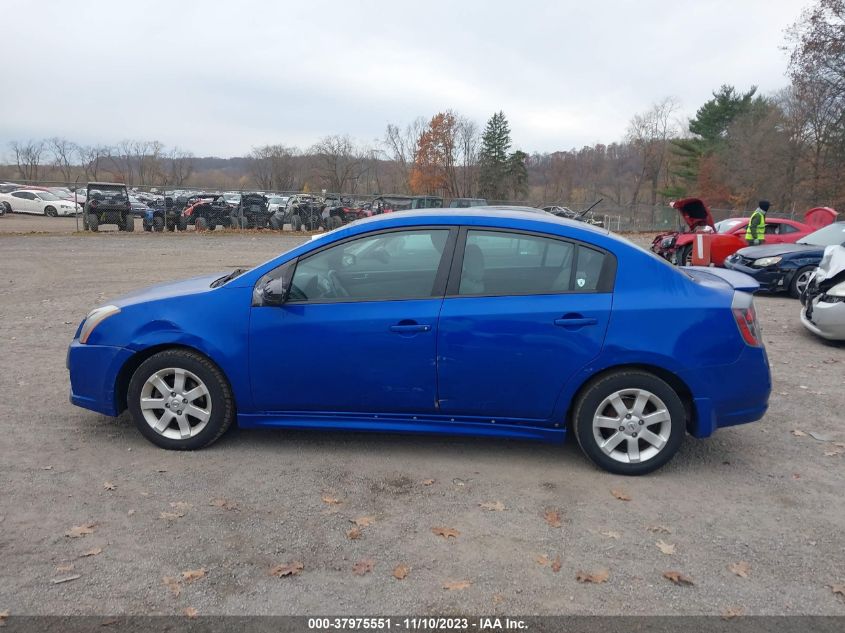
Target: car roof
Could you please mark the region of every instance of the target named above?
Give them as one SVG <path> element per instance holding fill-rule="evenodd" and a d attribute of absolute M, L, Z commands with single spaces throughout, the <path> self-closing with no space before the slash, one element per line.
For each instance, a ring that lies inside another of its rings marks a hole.
<path fill-rule="evenodd" d="M 480 217 L 487 217 L 499 219 L 526 220 L 560 226 L 565 226 L 605 235 L 610 234 L 607 229 L 596 227 L 590 224 L 553 215 L 537 208 L 517 206 L 481 206 L 466 208 L 448 208 L 410 210 L 378 215 L 358 220 L 354 224 L 358 226 L 383 224 L 388 225 L 399 223 L 403 219 L 416 219 L 423 223 L 428 218 L 442 222 L 445 218 L 458 224 L 463 219 L 472 219 L 476 220 Z"/>

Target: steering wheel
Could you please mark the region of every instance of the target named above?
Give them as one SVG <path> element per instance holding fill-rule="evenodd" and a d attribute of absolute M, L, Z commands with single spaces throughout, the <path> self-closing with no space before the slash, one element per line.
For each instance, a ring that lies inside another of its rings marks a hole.
<path fill-rule="evenodd" d="M 333 298 L 348 297 L 349 293 L 341 284 L 337 274 L 335 270 L 330 270 L 326 273 L 319 273 L 317 276 L 317 285 L 320 291 L 321 297 L 328 298 Z"/>

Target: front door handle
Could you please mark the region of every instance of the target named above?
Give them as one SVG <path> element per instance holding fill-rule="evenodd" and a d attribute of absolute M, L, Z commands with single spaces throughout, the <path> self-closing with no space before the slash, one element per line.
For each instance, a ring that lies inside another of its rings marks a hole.
<path fill-rule="evenodd" d="M 591 325 L 596 325 L 598 321 L 596 318 L 586 317 L 579 315 L 568 316 L 568 315 L 564 317 L 554 320 L 554 324 L 557 326 L 566 327 L 581 327 Z"/>
<path fill-rule="evenodd" d="M 404 333 L 427 332 L 431 330 L 431 326 L 426 324 L 411 323 L 401 322 L 401 323 L 390 326 L 390 331 L 398 333 Z"/>

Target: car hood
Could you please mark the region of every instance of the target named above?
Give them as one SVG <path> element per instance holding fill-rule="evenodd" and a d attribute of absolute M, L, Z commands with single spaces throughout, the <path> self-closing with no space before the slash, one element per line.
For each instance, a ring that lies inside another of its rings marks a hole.
<path fill-rule="evenodd" d="M 714 224 L 712 216 L 709 209 L 700 198 L 685 198 L 671 203 L 671 207 L 676 208 L 691 230 L 701 227 L 708 226 L 714 229 Z"/>
<path fill-rule="evenodd" d="M 819 252 L 823 251 L 824 247 L 819 246 L 795 243 L 796 244 L 774 244 L 745 247 L 736 252 L 743 257 L 754 259 L 765 257 L 779 256 L 792 253 L 802 253 L 815 251 Z"/>
<path fill-rule="evenodd" d="M 832 279 L 837 276 L 845 270 L 845 247 L 838 245 L 835 245 L 826 247 L 822 259 L 819 264 L 816 274 L 816 281 L 820 283 L 828 279 Z"/>
<path fill-rule="evenodd" d="M 156 285 L 134 291 L 108 303 L 112 305 L 123 307 L 180 296 L 195 294 L 211 290 L 211 282 L 224 276 L 225 272 L 200 276 L 178 281 Z"/>

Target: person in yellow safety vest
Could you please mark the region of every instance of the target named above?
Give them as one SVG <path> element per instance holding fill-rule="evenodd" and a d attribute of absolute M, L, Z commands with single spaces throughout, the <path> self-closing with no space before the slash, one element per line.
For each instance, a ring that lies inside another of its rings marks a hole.
<path fill-rule="evenodd" d="M 765 240 L 765 216 L 771 204 L 766 200 L 762 200 L 758 202 L 758 207 L 751 215 L 746 231 L 745 239 L 749 246 L 764 244 Z"/>

